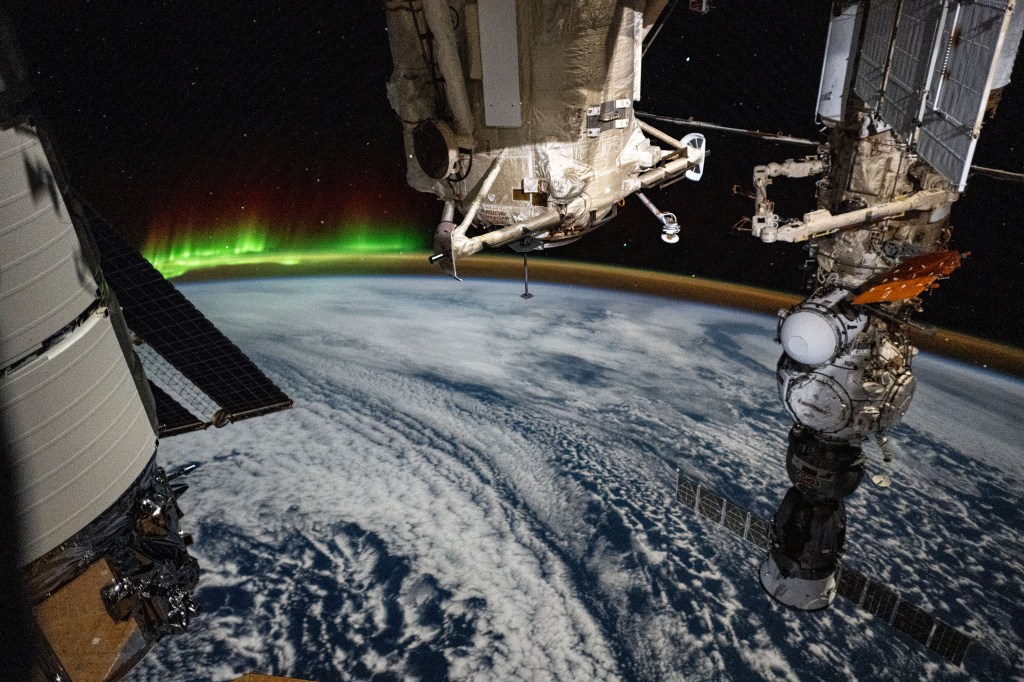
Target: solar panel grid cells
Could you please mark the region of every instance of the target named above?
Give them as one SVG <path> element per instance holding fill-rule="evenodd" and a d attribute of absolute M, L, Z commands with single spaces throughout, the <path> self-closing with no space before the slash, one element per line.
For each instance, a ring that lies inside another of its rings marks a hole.
<path fill-rule="evenodd" d="M 142 360 L 147 376 L 157 385 L 166 391 L 171 398 L 193 413 L 209 417 L 218 410 L 219 406 L 215 403 L 147 344 L 143 343 L 135 348 L 136 352 Z"/>
<path fill-rule="evenodd" d="M 206 424 L 191 413 L 171 397 L 158 386 L 150 381 L 150 387 L 155 399 L 157 415 L 159 437 L 167 437 L 205 428 Z"/>
<path fill-rule="evenodd" d="M 746 527 L 748 514 L 745 510 L 726 500 L 725 505 L 725 512 L 723 520 L 724 527 L 742 538 Z"/>
<path fill-rule="evenodd" d="M 746 539 L 753 544 L 763 550 L 768 550 L 770 542 L 770 527 L 767 521 L 751 515 L 749 521 Z"/>
<path fill-rule="evenodd" d="M 128 325 L 172 365 L 234 418 L 243 418 L 291 406 L 291 401 L 255 365 L 142 257 L 128 247 L 98 215 L 91 213 L 89 221 L 101 253 L 101 265 L 108 281 L 117 293 L 122 304 Z"/>
<path fill-rule="evenodd" d="M 885 72 L 899 4 L 897 0 L 876 0 L 868 6 L 865 22 L 864 36 L 859 55 L 860 59 L 854 87 L 855 92 L 871 107 L 875 107 L 879 102 L 885 78 Z"/>
<path fill-rule="evenodd" d="M 703 516 L 716 523 L 722 523 L 722 519 L 725 502 L 723 498 L 707 490 L 702 489 L 698 501 L 698 510 Z"/>
<path fill-rule="evenodd" d="M 968 647 L 972 640 L 963 634 L 940 621 L 936 621 L 934 631 L 928 644 L 928 648 L 956 665 L 961 665 Z"/>
<path fill-rule="evenodd" d="M 844 565 L 842 566 L 837 588 L 838 594 L 854 603 L 854 604 L 859 605 L 867 584 L 867 579 L 857 571 Z"/>
<path fill-rule="evenodd" d="M 691 508 L 695 508 L 698 492 L 698 485 L 694 482 L 681 476 L 681 474 L 677 474 L 677 486 L 676 499 L 681 503 Z"/>
<path fill-rule="evenodd" d="M 923 645 L 927 644 L 935 622 L 934 618 L 928 613 L 908 602 L 900 600 L 893 621 L 893 626 L 913 639 Z"/>
<path fill-rule="evenodd" d="M 904 140 L 911 141 L 927 81 L 933 46 L 937 38 L 938 24 L 943 13 L 942 5 L 931 0 L 904 0 L 901 6 L 900 13 L 881 105 L 881 113 L 883 120 L 890 124 Z"/>
<path fill-rule="evenodd" d="M 925 114 L 922 119 L 917 149 L 922 159 L 933 166 L 962 192 L 977 141 L 998 46 L 1005 31 L 1012 5 L 1004 2 L 994 3 L 958 3 L 951 20 L 947 20 L 939 39 L 942 50 L 934 69 Z"/>
<path fill-rule="evenodd" d="M 890 623 L 898 601 L 897 595 L 887 588 L 875 582 L 868 581 L 867 588 L 862 605 L 862 608 L 883 620 Z"/>

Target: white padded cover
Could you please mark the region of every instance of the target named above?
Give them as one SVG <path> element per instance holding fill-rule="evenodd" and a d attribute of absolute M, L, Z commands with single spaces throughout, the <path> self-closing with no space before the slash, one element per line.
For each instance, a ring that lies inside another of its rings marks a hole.
<path fill-rule="evenodd" d="M 23 532 L 22 558 L 27 564 L 71 537 L 111 505 L 141 473 L 155 451 L 156 438 L 111 323 L 103 308 L 73 332 L 39 356 L 0 379 L 0 419 L 2 443 L 13 461 L 19 522 Z"/>
<path fill-rule="evenodd" d="M 97 286 L 82 254 L 79 242 L 38 139 L 27 132 L 11 129 L 0 131 L 0 369 L 36 350 L 38 345 L 84 312 L 97 296 Z"/>
<path fill-rule="evenodd" d="M 800 363 L 808 365 L 819 365 L 831 359 L 840 349 L 841 340 L 834 325 L 820 313 L 810 310 L 799 310 L 792 314 L 783 322 L 780 332 L 780 340 L 787 355 Z"/>

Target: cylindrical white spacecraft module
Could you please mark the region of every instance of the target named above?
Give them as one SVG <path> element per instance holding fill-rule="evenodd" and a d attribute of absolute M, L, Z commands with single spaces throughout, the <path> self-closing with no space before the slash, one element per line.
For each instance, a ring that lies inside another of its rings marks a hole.
<path fill-rule="evenodd" d="M 138 477 L 154 454 L 157 438 L 114 327 L 117 322 L 99 299 L 98 287 L 38 137 L 27 127 L 0 131 L 0 385 L 0 447 L 4 448 L 13 471 L 1 472 L 13 479 L 18 522 L 22 530 L 21 560 L 27 564 L 72 537 L 116 501 Z"/>
<path fill-rule="evenodd" d="M 0 378 L 0 421 L 3 425 L 3 445 L 13 463 L 19 524 L 23 530 L 21 560 L 28 563 L 70 538 L 112 505 L 131 485 L 152 458 L 156 448 L 156 436 L 114 330 L 113 319 L 102 306 L 53 345 Z"/>
<path fill-rule="evenodd" d="M 13 128 L 0 131 L 0 370 L 30 354 L 46 340 L 86 311 L 97 299 L 97 285 L 82 252 L 79 241 L 38 138 L 27 130 Z"/>

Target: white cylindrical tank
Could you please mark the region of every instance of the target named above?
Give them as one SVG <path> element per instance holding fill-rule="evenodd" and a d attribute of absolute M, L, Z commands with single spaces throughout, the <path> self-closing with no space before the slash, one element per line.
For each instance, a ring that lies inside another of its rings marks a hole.
<path fill-rule="evenodd" d="M 854 342 L 867 324 L 867 315 L 843 310 L 843 305 L 850 293 L 842 289 L 835 289 L 823 295 L 809 298 L 794 309 L 779 323 L 779 340 L 788 356 L 801 364 L 813 366 L 822 365 L 834 359 Z"/>
<path fill-rule="evenodd" d="M 97 299 L 97 285 L 82 252 L 80 244 L 38 138 L 29 132 L 14 128 L 0 131 L 0 370 L 27 356 L 44 341 L 84 312 Z"/>
<path fill-rule="evenodd" d="M 844 108 L 846 83 L 852 57 L 851 53 L 859 8 L 859 3 L 854 3 L 844 8 L 837 16 L 833 17 L 830 23 L 817 101 L 817 117 L 824 125 L 833 126 L 841 122 Z"/>
<path fill-rule="evenodd" d="M 113 323 L 105 308 L 101 308 L 45 351 L 0 378 L 0 422 L 2 426 L 2 444 L 13 463 L 18 514 L 23 533 L 22 561 L 32 561 L 74 535 L 108 508 L 137 478 L 156 451 L 156 436 L 114 330 Z"/>

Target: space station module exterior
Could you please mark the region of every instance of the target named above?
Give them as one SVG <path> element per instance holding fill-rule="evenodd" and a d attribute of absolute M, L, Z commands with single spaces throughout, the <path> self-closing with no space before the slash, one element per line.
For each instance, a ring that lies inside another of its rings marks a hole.
<path fill-rule="evenodd" d="M 641 42 L 665 3 L 622 3 L 615 0 L 590 0 L 568 3 L 551 0 L 470 2 L 462 0 L 418 0 L 387 3 L 388 31 L 395 68 L 388 85 L 388 96 L 403 125 L 409 185 L 447 202 L 434 248 L 443 268 L 454 275 L 454 259 L 490 247 L 518 244 L 529 250 L 572 242 L 615 216 L 619 202 L 636 191 L 679 176 L 699 179 L 704 156 L 702 135 L 691 135 L 681 141 L 655 131 L 634 117 L 634 105 L 640 97 Z M 644 132 L 658 136 L 668 149 L 653 145 Z M 456 209 L 464 216 L 457 226 L 453 219 Z"/>
<path fill-rule="evenodd" d="M 844 498 L 856 489 L 864 475 L 864 445 L 874 440 L 885 462 L 889 462 L 888 433 L 901 422 L 914 396 L 915 380 L 910 366 L 917 351 L 911 343 L 912 314 L 921 310 L 921 296 L 960 265 L 962 255 L 951 249 L 951 207 L 964 189 L 984 115 L 993 113 L 1012 68 L 1024 28 L 1024 12 L 1013 12 L 1013 3 L 893 3 L 866 1 L 835 4 L 819 92 L 818 119 L 829 129 L 829 140 L 814 157 L 757 167 L 754 172 L 756 211 L 752 219 L 753 233 L 765 241 L 805 241 L 816 266 L 808 298 L 791 310 L 781 311 L 777 337 L 784 351 L 777 368 L 779 397 L 795 423 L 788 439 L 787 470 L 793 485 L 774 518 L 772 548 L 760 571 L 763 586 L 777 600 L 800 609 L 820 609 L 834 600 L 845 532 Z M 774 177 L 817 177 L 817 210 L 784 222 L 766 195 Z M 871 480 L 887 487 L 889 474 L 878 473 Z"/>

